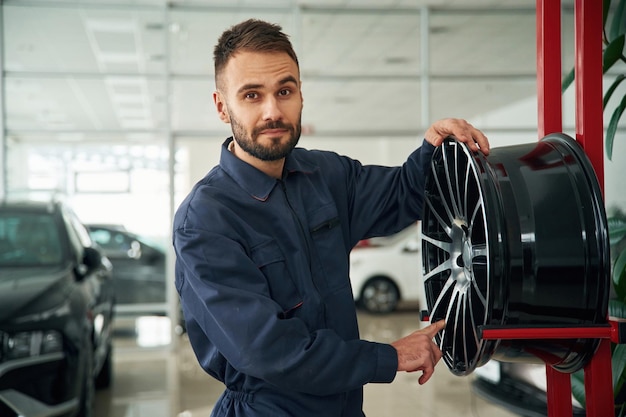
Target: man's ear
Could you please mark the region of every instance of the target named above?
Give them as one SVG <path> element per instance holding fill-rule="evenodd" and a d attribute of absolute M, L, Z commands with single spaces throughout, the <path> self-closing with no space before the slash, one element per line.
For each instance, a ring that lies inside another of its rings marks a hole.
<path fill-rule="evenodd" d="M 225 123 L 230 124 L 230 118 L 227 109 L 226 103 L 223 99 L 222 94 L 218 91 L 213 92 L 213 98 L 219 118 Z"/>

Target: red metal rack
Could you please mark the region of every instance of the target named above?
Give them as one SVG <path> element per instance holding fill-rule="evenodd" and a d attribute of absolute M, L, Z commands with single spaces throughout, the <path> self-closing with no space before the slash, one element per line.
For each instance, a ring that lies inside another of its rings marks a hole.
<path fill-rule="evenodd" d="M 602 0 L 575 0 L 575 57 L 576 139 L 583 147 L 593 166 L 601 188 L 604 193 L 602 77 Z M 609 318 L 607 326 L 576 328 L 484 328 L 482 332 L 485 339 L 547 339 L 570 338 L 600 338 L 599 347 L 590 361 L 584 368 L 587 417 L 606 417 L 614 415 L 610 343 L 624 343 L 625 323 Z M 538 117 L 538 128 L 539 138 L 562 131 L 561 52 L 561 2 L 557 0 L 536 0 Z M 549 358 L 541 358 L 546 364 L 548 411 L 548 417 L 559 417 L 572 416 L 571 389 L 570 375 L 551 368 Z"/>
<path fill-rule="evenodd" d="M 615 319 L 609 319 L 606 325 L 579 327 L 513 327 L 481 326 L 480 330 L 482 339 L 489 340 L 539 339 L 574 339 L 587 338 L 600 339 L 598 348 L 590 361 L 584 368 L 584 381 L 586 397 L 586 417 L 604 417 L 615 416 L 614 406 L 611 367 L 611 356 L 610 343 L 626 343 L 626 321 L 619 321 Z M 564 417 L 573 415 L 571 396 L 571 383 L 570 374 L 558 371 L 551 366 L 554 362 L 549 356 L 536 352 L 532 352 L 546 364 L 548 417 Z"/>

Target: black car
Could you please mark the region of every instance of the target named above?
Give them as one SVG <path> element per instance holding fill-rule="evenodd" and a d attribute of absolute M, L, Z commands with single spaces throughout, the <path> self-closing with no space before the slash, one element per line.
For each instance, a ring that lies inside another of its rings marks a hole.
<path fill-rule="evenodd" d="M 68 206 L 60 202 L 0 202 L 0 415 L 4 417 L 21 416 L 72 416 L 91 417 L 95 388 L 109 386 L 112 376 L 112 327 L 114 299 L 110 262 L 92 241 L 86 229 Z"/>
<path fill-rule="evenodd" d="M 541 364 L 516 362 L 503 362 L 492 360 L 485 365 L 475 370 L 471 385 L 474 392 L 481 397 L 489 401 L 502 406 L 508 410 L 522 417 L 547 417 L 547 386 L 545 365 Z M 576 400 L 572 398 L 572 405 L 573 417 L 585 417 L 585 411 Z"/>
<path fill-rule="evenodd" d="M 161 303 L 166 303 L 165 264 L 165 252 L 138 235 L 127 230 L 124 226 L 99 224 L 87 224 L 91 238 L 100 246 L 113 265 L 113 279 L 118 307 L 126 305 Z"/>

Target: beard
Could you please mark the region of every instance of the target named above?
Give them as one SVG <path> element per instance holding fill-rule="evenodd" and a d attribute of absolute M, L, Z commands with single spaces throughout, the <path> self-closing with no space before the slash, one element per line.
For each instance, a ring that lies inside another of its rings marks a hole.
<path fill-rule="evenodd" d="M 264 125 L 259 127 L 255 127 L 249 136 L 245 128 L 230 112 L 229 114 L 234 139 L 241 148 L 245 152 L 258 159 L 264 161 L 274 161 L 279 160 L 287 156 L 296 146 L 299 140 L 301 133 L 301 119 L 299 119 L 295 125 L 289 125 L 279 121 L 269 122 Z M 289 133 L 289 140 L 283 144 L 280 137 L 270 137 L 271 143 L 268 147 L 258 143 L 257 139 L 261 132 L 267 129 L 286 129 Z"/>

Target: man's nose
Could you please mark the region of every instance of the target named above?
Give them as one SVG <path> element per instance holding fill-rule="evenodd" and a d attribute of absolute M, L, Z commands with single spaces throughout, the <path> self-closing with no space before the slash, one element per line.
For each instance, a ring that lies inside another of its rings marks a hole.
<path fill-rule="evenodd" d="M 279 102 L 276 97 L 272 96 L 268 96 L 263 104 L 263 120 L 278 120 L 282 118 L 282 113 Z"/>

